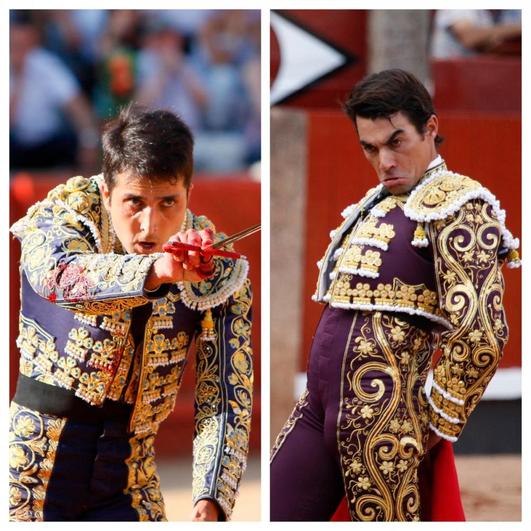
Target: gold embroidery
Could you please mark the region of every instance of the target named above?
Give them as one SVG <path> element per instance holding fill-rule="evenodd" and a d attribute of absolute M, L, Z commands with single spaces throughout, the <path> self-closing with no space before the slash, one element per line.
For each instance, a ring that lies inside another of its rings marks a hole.
<path fill-rule="evenodd" d="M 377 224 L 379 220 L 373 216 L 367 216 L 369 217 L 353 231 L 352 236 L 355 239 L 365 239 L 376 240 L 376 242 L 382 245 L 386 248 L 390 241 L 395 237 L 395 233 L 393 225 L 386 223 Z"/>
<path fill-rule="evenodd" d="M 367 521 L 418 521 L 420 514 L 420 502 L 417 471 L 429 432 L 428 423 L 427 403 L 422 391 L 432 353 L 431 335 L 392 315 L 379 312 L 363 312 L 358 315 L 357 332 L 353 345 L 352 353 L 345 352 L 342 371 L 342 385 L 337 437 L 350 513 L 352 520 Z"/>
<path fill-rule="evenodd" d="M 381 265 L 382 265 L 381 253 L 370 249 L 365 249 L 359 245 L 351 245 L 340 258 L 339 265 L 339 271 L 356 273 L 365 272 L 375 276 L 377 276 Z"/>
<path fill-rule="evenodd" d="M 424 284 L 414 285 L 405 284 L 395 277 L 392 284 L 379 283 L 374 290 L 370 288 L 370 284 L 358 282 L 352 289 L 351 284 L 352 274 L 342 274 L 332 283 L 331 292 L 332 301 L 354 306 L 359 305 L 391 306 L 400 309 L 417 309 L 435 316 L 439 316 L 437 294 L 427 288 Z"/>
<path fill-rule="evenodd" d="M 164 502 L 162 496 L 160 489 L 160 482 L 155 464 L 154 435 L 144 437 L 135 436 L 130 439 L 131 452 L 130 457 L 126 459 L 126 464 L 129 472 L 128 477 L 128 484 L 125 492 L 131 495 L 133 508 L 137 511 L 140 521 L 166 521 Z"/>
<path fill-rule="evenodd" d="M 67 419 L 51 417 L 44 417 L 13 402 L 10 407 L 11 425 L 9 438 L 10 454 L 9 462 L 10 470 L 10 489 L 9 493 L 10 515 L 10 521 L 42 521 L 44 501 L 57 450 L 58 442 Z"/>
<path fill-rule="evenodd" d="M 493 214 L 493 207 L 480 199 L 468 203 L 450 218 L 431 224 L 431 240 L 435 242 L 434 252 L 441 306 L 456 329 L 443 333 L 443 355 L 434 370 L 434 386 L 431 391 L 431 400 L 442 414 L 432 408 L 431 415 L 432 426 L 441 434 L 453 440 L 460 434 L 464 424 L 482 396 L 498 365 L 507 336 L 507 328 L 502 304 L 503 292 L 503 280 L 497 258 L 498 248 L 500 244 L 500 224 Z M 458 419 L 461 423 L 451 423 L 447 417 Z"/>
<path fill-rule="evenodd" d="M 465 176 L 448 172 L 435 177 L 433 181 L 428 185 L 424 186 L 419 186 L 417 191 L 412 192 L 406 204 L 410 210 L 415 212 L 415 219 L 433 216 L 435 212 L 442 214 L 447 210 L 460 203 L 467 195 L 482 188 L 480 183 L 470 178 Z"/>
<path fill-rule="evenodd" d="M 193 482 L 193 500 L 205 495 L 214 496 L 228 519 L 231 515 L 240 478 L 244 468 L 248 449 L 251 413 L 252 409 L 252 388 L 253 380 L 250 338 L 251 323 L 248 315 L 251 304 L 251 297 L 249 284 L 247 280 L 245 286 L 234 294 L 225 315 L 215 318 L 218 337 L 225 338 L 225 343 L 199 341 L 196 364 L 196 412 L 195 423 Z M 230 322 L 230 338 L 225 328 Z M 225 377 L 222 371 L 227 371 Z"/>

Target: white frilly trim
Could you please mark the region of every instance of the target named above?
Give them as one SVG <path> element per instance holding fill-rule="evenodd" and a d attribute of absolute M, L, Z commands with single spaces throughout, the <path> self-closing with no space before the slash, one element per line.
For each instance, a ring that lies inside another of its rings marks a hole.
<path fill-rule="evenodd" d="M 324 303 L 325 302 L 329 302 L 331 300 L 331 296 L 328 292 L 323 298 Z"/>
<path fill-rule="evenodd" d="M 346 219 L 352 215 L 357 205 L 357 203 L 355 203 L 348 206 L 341 212 L 341 216 L 345 219 Z"/>
<path fill-rule="evenodd" d="M 432 399 L 431 400 L 431 395 L 427 397 L 428 402 L 433 410 L 434 411 L 443 418 L 449 422 L 453 424 L 458 424 L 462 422 L 458 419 L 449 415 L 436 406 Z"/>
<path fill-rule="evenodd" d="M 441 317 L 417 308 L 409 308 L 389 305 L 366 303 L 362 304 L 358 303 L 352 303 L 330 302 L 330 306 L 337 308 L 346 309 L 377 311 L 386 311 L 400 313 L 406 313 L 410 315 L 416 315 L 424 317 L 431 321 L 441 325 L 451 330 L 453 327 L 448 321 Z M 325 302 L 329 302 L 331 298 L 328 293 L 323 299 Z"/>
<path fill-rule="evenodd" d="M 372 278 L 374 279 L 379 278 L 379 274 L 380 273 L 369 270 L 361 268 L 340 267 L 339 270 L 340 273 L 344 273 L 356 275 L 363 277 Z"/>
<path fill-rule="evenodd" d="M 350 245 L 365 245 L 375 247 L 380 249 L 384 251 L 388 251 L 388 244 L 379 240 L 372 238 L 355 238 L 355 237 L 350 240 Z"/>
<path fill-rule="evenodd" d="M 344 253 L 344 249 L 340 247 L 341 248 L 336 249 L 333 255 L 332 259 L 335 261 Z"/>
<path fill-rule="evenodd" d="M 463 400 L 456 398 L 447 391 L 440 387 L 434 379 L 432 386 L 434 388 L 446 399 L 458 405 L 459 405 L 463 406 L 465 402 Z"/>
<path fill-rule="evenodd" d="M 511 269 L 513 269 L 520 268 L 522 264 L 520 259 L 515 261 L 511 261 L 507 262 L 506 266 Z"/>
<path fill-rule="evenodd" d="M 320 269 L 322 267 L 323 263 L 323 259 L 320 259 L 320 260 L 316 262 L 317 268 Z"/>
<path fill-rule="evenodd" d="M 333 271 L 329 274 L 329 278 L 332 280 L 334 280 L 337 276 L 337 271 Z"/>
<path fill-rule="evenodd" d="M 443 433 L 430 423 L 429 428 L 437 435 L 442 438 L 451 442 L 455 442 L 458 440 L 457 437 L 454 437 Z"/>
<path fill-rule="evenodd" d="M 214 293 L 198 296 L 193 292 L 189 282 L 180 282 L 176 283 L 181 293 L 181 300 L 189 309 L 203 311 L 215 307 L 223 303 L 243 286 L 248 274 L 249 266 L 248 261 L 242 257 L 236 261 L 233 272 L 230 278 L 223 282 L 222 287 Z"/>
<path fill-rule="evenodd" d="M 517 249 L 519 246 L 519 240 L 513 236 L 505 226 L 505 219 L 506 215 L 505 211 L 501 209 L 499 200 L 487 189 L 483 187 L 470 191 L 460 197 L 446 209 L 434 211 L 426 215 L 420 215 L 411 207 L 412 199 L 418 195 L 424 188 L 428 186 L 443 173 L 459 176 L 460 175 L 446 170 L 443 172 L 437 172 L 421 183 L 409 197 L 404 207 L 404 213 L 409 219 L 419 222 L 428 222 L 444 219 L 458 211 L 465 203 L 475 199 L 482 199 L 491 205 L 495 215 L 501 226 L 502 238 L 504 246 L 508 249 Z"/>
<path fill-rule="evenodd" d="M 427 238 L 422 238 L 424 239 L 414 239 L 411 241 L 411 245 L 415 247 L 421 248 L 426 247 L 429 245 L 429 242 Z"/>
<path fill-rule="evenodd" d="M 338 231 L 338 229 L 334 229 L 330 231 L 329 235 L 331 240 L 333 240 Z"/>
<path fill-rule="evenodd" d="M 370 215 L 377 218 L 382 218 L 386 216 L 387 212 L 386 212 L 376 206 L 370 210 Z"/>

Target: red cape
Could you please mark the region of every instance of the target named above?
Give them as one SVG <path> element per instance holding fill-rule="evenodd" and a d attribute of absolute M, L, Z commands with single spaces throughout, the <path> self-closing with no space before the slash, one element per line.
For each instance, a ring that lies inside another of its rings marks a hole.
<path fill-rule="evenodd" d="M 452 443 L 442 439 L 429 453 L 423 462 L 419 470 L 419 479 L 422 505 L 423 509 L 421 518 L 425 521 L 466 521 L 460 495 L 460 491 L 456 469 Z M 344 497 L 332 519 L 334 521 L 350 521 L 346 499 Z"/>

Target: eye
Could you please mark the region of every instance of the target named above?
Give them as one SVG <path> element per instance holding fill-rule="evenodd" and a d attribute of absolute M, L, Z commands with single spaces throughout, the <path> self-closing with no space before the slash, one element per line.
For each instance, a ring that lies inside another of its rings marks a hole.
<path fill-rule="evenodd" d="M 132 197 L 127 200 L 127 201 L 129 204 L 136 207 L 141 205 L 142 204 L 142 200 L 140 198 L 136 197 Z"/>
<path fill-rule="evenodd" d="M 164 207 L 171 207 L 175 205 L 176 204 L 176 200 L 173 198 L 167 198 L 162 201 L 163 208 Z"/>
<path fill-rule="evenodd" d="M 401 143 L 402 143 L 402 139 L 398 138 L 394 138 L 390 143 L 391 147 L 396 148 L 400 147 Z"/>
<path fill-rule="evenodd" d="M 375 153 L 376 152 L 376 148 L 374 146 L 370 145 L 363 145 L 363 149 L 366 153 L 370 155 Z"/>

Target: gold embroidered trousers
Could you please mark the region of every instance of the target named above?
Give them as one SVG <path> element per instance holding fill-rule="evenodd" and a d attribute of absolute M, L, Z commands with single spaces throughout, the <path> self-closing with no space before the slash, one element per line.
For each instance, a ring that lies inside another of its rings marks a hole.
<path fill-rule="evenodd" d="M 434 347 L 432 329 L 436 326 L 422 318 L 386 312 L 348 311 L 327 306 L 324 311 L 313 344 L 309 363 L 307 388 L 278 437 L 272 455 L 271 484 L 271 520 L 330 520 L 342 497 L 346 495 L 352 521 L 418 521 L 421 516 L 418 468 L 425 454 L 429 428 L 429 408 L 424 387 Z"/>

